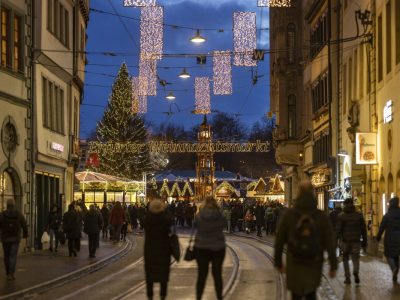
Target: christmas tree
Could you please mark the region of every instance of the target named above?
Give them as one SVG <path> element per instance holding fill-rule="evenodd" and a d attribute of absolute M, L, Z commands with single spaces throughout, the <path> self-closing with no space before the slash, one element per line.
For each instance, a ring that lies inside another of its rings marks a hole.
<path fill-rule="evenodd" d="M 120 69 L 112 87 L 112 91 L 102 119 L 97 125 L 97 137 L 100 142 L 105 143 L 145 143 L 147 139 L 147 133 L 144 122 L 138 115 L 132 112 L 132 84 L 126 64 L 124 62 Z M 147 148 L 141 149 L 139 153 L 132 153 L 123 148 L 121 149 L 110 149 L 104 146 L 99 153 L 100 162 L 99 171 L 108 174 L 125 178 L 138 180 L 142 178 L 143 172 L 148 172 L 151 168 L 150 154 Z"/>

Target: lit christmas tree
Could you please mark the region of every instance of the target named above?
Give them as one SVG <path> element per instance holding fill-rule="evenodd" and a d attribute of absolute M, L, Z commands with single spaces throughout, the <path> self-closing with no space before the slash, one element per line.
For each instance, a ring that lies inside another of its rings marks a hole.
<path fill-rule="evenodd" d="M 105 111 L 102 119 L 97 125 L 97 137 L 100 142 L 105 143 L 145 143 L 147 138 L 147 132 L 143 120 L 136 114 L 132 113 L 132 84 L 126 64 L 124 63 L 121 67 L 112 87 L 112 91 Z M 113 149 L 111 150 L 104 146 L 99 153 L 100 162 L 99 171 L 108 174 L 125 178 L 134 179 L 138 180 L 142 179 L 143 172 L 147 172 L 151 170 L 151 166 L 150 155 L 146 147 L 138 153 L 133 153 L 125 150 Z"/>

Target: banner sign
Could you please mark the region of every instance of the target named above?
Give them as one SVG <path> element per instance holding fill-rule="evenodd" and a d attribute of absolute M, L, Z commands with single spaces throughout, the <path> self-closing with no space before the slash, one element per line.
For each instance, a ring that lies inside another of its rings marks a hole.
<path fill-rule="evenodd" d="M 377 133 L 356 133 L 356 164 L 362 164 L 366 165 L 373 164 L 377 164 Z"/>

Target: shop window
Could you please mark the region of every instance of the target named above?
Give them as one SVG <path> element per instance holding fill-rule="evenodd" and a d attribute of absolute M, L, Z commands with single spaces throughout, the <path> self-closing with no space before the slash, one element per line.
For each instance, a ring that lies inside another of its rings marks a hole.
<path fill-rule="evenodd" d="M 318 209 L 323 210 L 325 209 L 325 201 L 324 192 L 319 192 L 321 193 L 317 193 L 318 207 Z"/>
<path fill-rule="evenodd" d="M 295 36 L 295 26 L 293 23 L 289 23 L 287 29 L 287 38 L 288 56 L 288 63 L 290 64 L 294 63 L 295 59 L 295 41 L 296 37 Z"/>
<path fill-rule="evenodd" d="M 12 178 L 8 172 L 3 172 L 0 176 L 0 212 L 4 211 L 6 208 L 6 204 L 8 199 L 13 199 L 15 200 L 14 188 L 14 184 Z"/>

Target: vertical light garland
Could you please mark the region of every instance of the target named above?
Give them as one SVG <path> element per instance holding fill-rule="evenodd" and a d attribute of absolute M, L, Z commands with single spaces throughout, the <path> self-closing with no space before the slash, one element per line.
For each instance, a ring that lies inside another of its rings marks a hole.
<path fill-rule="evenodd" d="M 162 6 L 146 6 L 141 9 L 140 26 L 140 50 L 142 59 L 147 60 L 161 59 L 163 51 L 163 21 L 164 11 Z"/>
<path fill-rule="evenodd" d="M 156 4 L 156 0 L 124 0 L 124 2 L 123 6 L 126 7 L 142 7 L 155 6 Z"/>
<path fill-rule="evenodd" d="M 139 95 L 152 96 L 156 96 L 157 92 L 157 61 L 155 60 L 146 60 L 140 59 L 139 64 Z"/>
<path fill-rule="evenodd" d="M 234 57 L 234 65 L 239 66 L 256 66 L 256 61 L 252 59 L 253 55 L 253 50 L 256 49 L 256 12 L 234 12 L 233 19 Z"/>
<path fill-rule="evenodd" d="M 196 106 L 195 113 L 198 114 L 207 114 L 211 113 L 210 96 L 210 81 L 208 77 L 196 77 L 195 80 L 195 102 Z"/>
<path fill-rule="evenodd" d="M 256 0 L 258 1 L 257 4 L 258 7 L 290 7 L 291 5 L 291 0 Z"/>
<path fill-rule="evenodd" d="M 140 95 L 139 90 L 140 92 L 140 82 L 139 77 L 132 77 L 132 112 L 138 114 L 143 114 L 147 112 L 147 96 L 143 95 Z"/>
<path fill-rule="evenodd" d="M 231 56 L 230 51 L 214 51 L 213 56 L 213 93 L 216 95 L 228 95 L 232 94 L 232 73 Z"/>

